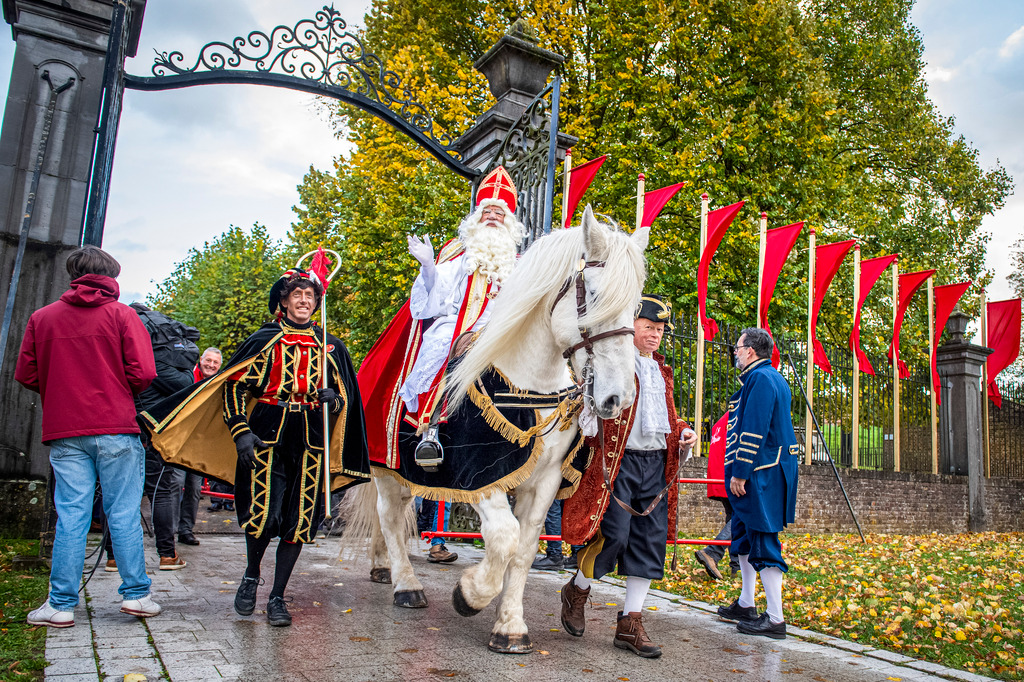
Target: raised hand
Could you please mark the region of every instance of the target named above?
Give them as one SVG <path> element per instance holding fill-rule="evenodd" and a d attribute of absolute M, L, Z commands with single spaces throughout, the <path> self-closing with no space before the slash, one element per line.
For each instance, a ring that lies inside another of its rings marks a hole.
<path fill-rule="evenodd" d="M 408 235 L 407 238 L 409 253 L 425 268 L 433 266 L 435 258 L 429 235 L 425 235 L 422 239 L 414 235 Z"/>

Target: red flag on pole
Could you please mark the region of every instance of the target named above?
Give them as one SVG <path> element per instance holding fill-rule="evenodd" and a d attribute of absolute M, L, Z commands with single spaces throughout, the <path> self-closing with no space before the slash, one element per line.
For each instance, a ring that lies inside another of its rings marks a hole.
<path fill-rule="evenodd" d="M 899 378 L 906 378 L 910 375 L 906 365 L 899 357 L 899 337 L 903 320 L 910 301 L 914 294 L 936 270 L 931 269 L 910 273 L 899 274 L 898 293 L 899 299 L 891 342 L 887 354 L 891 362 L 896 362 L 899 369 Z"/>
<path fill-rule="evenodd" d="M 862 307 L 869 293 L 881 275 L 897 258 L 899 254 L 894 254 L 861 261 L 860 285 L 854 321 L 849 341 L 851 350 L 857 354 L 859 362 L 860 371 L 870 375 L 875 375 L 873 367 L 860 345 L 860 324 Z"/>
<path fill-rule="evenodd" d="M 971 284 L 971 281 L 934 287 L 935 311 L 934 344 L 931 350 L 931 364 L 933 387 L 937 404 L 941 404 L 941 386 L 936 364 L 936 349 L 943 330 L 955 306 Z"/>
<path fill-rule="evenodd" d="M 568 229 L 572 217 L 584 194 L 593 180 L 598 170 L 607 158 L 607 155 L 603 155 L 569 170 L 569 192 L 568 209 L 564 221 L 564 227 Z"/>
<path fill-rule="evenodd" d="M 988 345 L 994 352 L 987 358 L 988 380 L 988 396 L 997 407 L 1001 407 L 1001 395 L 994 378 L 1015 360 L 1019 353 L 1021 341 L 1021 299 L 1016 299 L 987 303 L 988 325 Z"/>
<path fill-rule="evenodd" d="M 706 302 L 710 262 L 726 231 L 745 202 L 741 201 L 734 204 L 710 211 L 707 216 L 707 242 L 699 260 L 698 271 L 698 302 L 700 322 L 703 328 L 707 340 L 712 340 L 719 330 L 717 323 L 706 315 Z"/>
<path fill-rule="evenodd" d="M 767 312 L 781 271 L 804 225 L 803 221 L 767 231 L 764 261 L 764 268 L 762 272 L 760 306 L 758 325 L 771 333 L 767 318 Z M 778 368 L 780 359 L 777 347 L 773 346 L 772 359 L 772 366 Z"/>
<path fill-rule="evenodd" d="M 644 207 L 641 225 L 643 227 L 651 226 L 664 206 L 686 183 L 682 182 L 656 190 L 650 191 L 644 193 Z"/>
<path fill-rule="evenodd" d="M 323 289 L 325 293 L 328 285 L 328 277 L 332 262 L 321 244 L 313 257 L 310 266 L 310 271 L 317 276 Z"/>
<path fill-rule="evenodd" d="M 811 316 L 811 328 L 814 362 L 817 366 L 827 373 L 832 374 L 832 368 L 823 346 L 816 337 L 816 325 L 818 316 L 825 294 L 845 257 L 857 240 L 847 240 L 817 247 L 815 255 L 815 290 L 814 301 Z"/>

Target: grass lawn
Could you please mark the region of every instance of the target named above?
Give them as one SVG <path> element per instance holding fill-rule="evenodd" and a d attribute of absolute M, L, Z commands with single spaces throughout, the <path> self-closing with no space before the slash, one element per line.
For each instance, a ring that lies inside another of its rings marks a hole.
<path fill-rule="evenodd" d="M 44 569 L 28 571 L 12 568 L 12 561 L 17 554 L 38 555 L 38 541 L 0 539 L 0 640 L 0 680 L 42 680 L 46 663 L 44 655 L 45 651 L 46 627 L 30 626 L 25 622 L 28 612 L 40 605 L 47 595 L 49 571 Z"/>
<path fill-rule="evenodd" d="M 1007 680 L 1024 680 L 1024 533 L 905 536 L 867 535 L 867 545 L 856 535 L 783 535 L 784 555 L 791 566 L 784 585 L 784 607 L 790 624 L 948 666 Z M 693 558 L 694 546 L 680 545 L 678 572 L 666 571 L 666 577 L 651 586 L 686 598 L 724 605 L 739 596 L 740 576 L 730 579 L 726 559 L 719 566 L 727 580 L 713 582 Z M 764 610 L 763 591 L 758 587 L 758 608 Z"/>

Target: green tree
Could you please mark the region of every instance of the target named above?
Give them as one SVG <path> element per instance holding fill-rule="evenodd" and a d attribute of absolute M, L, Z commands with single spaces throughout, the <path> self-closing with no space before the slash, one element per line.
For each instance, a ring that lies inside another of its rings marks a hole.
<path fill-rule="evenodd" d="M 484 79 L 471 66 L 520 15 L 538 29 L 542 46 L 564 55 L 561 129 L 579 138 L 575 159 L 611 156 L 586 200 L 631 227 L 637 172 L 645 172 L 650 189 L 685 180 L 690 185 L 671 202 L 655 225 L 650 252 L 650 289 L 667 292 L 678 310 L 695 311 L 700 194 L 707 191 L 714 207 L 745 199 L 748 203 L 716 255 L 708 305 L 720 321 L 748 325 L 754 318 L 758 214 L 767 211 L 770 228 L 802 220 L 818 231 L 820 244 L 857 235 L 865 258 L 899 251 L 901 271 L 936 266 L 939 284 L 968 278 L 984 282 L 985 235 L 980 220 L 1001 206 L 1012 185 L 1004 169 L 981 170 L 976 152 L 931 104 L 922 75 L 922 41 L 908 19 L 912 0 L 574 0 L 466 2 L 446 0 L 429 8 L 413 0 L 378 0 L 367 18 L 366 45 L 398 73 L 441 128 L 456 137 L 490 101 Z M 304 246 L 323 240 L 339 245 L 345 257 L 343 315 L 356 356 L 365 351 L 406 295 L 415 268 L 405 252 L 404 233 L 412 230 L 450 237 L 469 196 L 468 186 L 399 134 L 364 113 L 338 108 L 355 149 L 332 174 L 310 173 L 301 192 L 324 202 L 302 213 L 291 238 Z M 806 313 L 806 238 L 802 238 L 781 277 L 770 317 L 774 329 L 802 329 Z M 844 267 L 826 301 L 821 328 L 824 339 L 843 344 L 852 320 L 850 265 Z M 869 300 L 862 338 L 871 353 L 885 350 L 891 317 L 888 287 L 881 283 Z M 924 305 L 911 307 L 903 344 L 908 354 L 920 352 L 926 332 Z"/>
<path fill-rule="evenodd" d="M 199 329 L 201 333 L 200 346 L 218 346 L 228 358 L 245 338 L 270 318 L 267 303 L 268 290 L 290 264 L 291 256 L 280 242 L 270 239 L 264 226 L 255 223 L 250 232 L 233 226 L 211 241 L 190 250 L 186 259 L 177 264 L 170 277 L 158 285 L 156 294 L 149 297 L 149 305 L 182 322 Z"/>

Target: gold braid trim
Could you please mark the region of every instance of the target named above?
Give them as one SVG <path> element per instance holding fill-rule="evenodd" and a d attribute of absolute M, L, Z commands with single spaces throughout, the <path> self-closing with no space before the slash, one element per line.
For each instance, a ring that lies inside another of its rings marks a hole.
<path fill-rule="evenodd" d="M 468 396 L 473 404 L 480 410 L 488 426 L 509 442 L 517 445 L 521 448 L 527 446 L 530 440 L 546 429 L 555 419 L 559 419 L 559 427 L 562 432 L 571 426 L 571 420 L 582 406 L 582 401 L 575 405 L 573 400 L 561 400 L 557 408 L 542 420 L 539 415 L 539 410 L 535 411 L 536 421 L 534 426 L 525 431 L 520 429 L 510 422 L 493 403 L 493 399 L 485 393 L 480 391 L 475 383 L 469 387 Z M 508 384 L 511 391 L 519 391 L 514 386 Z"/>
<path fill-rule="evenodd" d="M 585 438 L 578 436 L 577 443 L 566 455 L 562 464 L 561 471 L 562 477 L 572 483 L 571 487 L 560 489 L 556 495 L 556 499 L 567 499 L 575 493 L 578 488 L 582 478 L 582 472 L 578 471 L 571 466 L 573 460 L 580 449 L 584 447 L 585 443 Z"/>
<path fill-rule="evenodd" d="M 412 495 L 435 501 L 460 502 L 475 504 L 495 493 L 501 492 L 507 493 L 526 482 L 530 477 L 544 449 L 544 443 L 542 438 L 536 438 L 528 460 L 517 470 L 511 473 L 489 485 L 479 489 L 470 491 L 436 487 L 428 487 L 415 484 L 402 477 L 397 471 L 379 466 L 372 467 L 373 476 L 378 477 L 385 475 L 389 475 L 411 491 Z"/>

